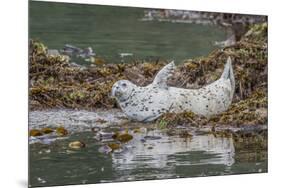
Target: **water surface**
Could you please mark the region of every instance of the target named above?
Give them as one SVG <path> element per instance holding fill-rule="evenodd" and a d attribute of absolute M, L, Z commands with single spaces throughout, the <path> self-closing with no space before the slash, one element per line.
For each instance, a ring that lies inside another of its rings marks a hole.
<path fill-rule="evenodd" d="M 176 135 L 172 136 L 165 131 L 158 129 L 154 124 L 140 124 L 130 122 L 124 119 L 124 115 L 119 110 L 103 111 L 100 110 L 95 112 L 66 110 L 53 110 L 51 111 L 34 111 L 30 113 L 29 123 L 30 128 L 53 127 L 64 125 L 70 132 L 69 136 L 56 139 L 50 143 L 42 142 L 30 142 L 30 184 L 33 186 L 40 186 L 89 183 L 115 182 L 126 181 L 159 179 L 221 175 L 249 173 L 267 172 L 267 151 L 262 150 L 255 148 L 236 149 L 232 138 L 216 137 L 210 134 L 195 135 L 191 137 L 183 137 Z M 90 132 L 91 128 L 98 128 L 104 132 L 129 129 L 129 133 L 133 135 L 133 139 L 127 143 L 122 144 L 122 149 L 107 153 L 101 153 L 99 149 L 114 140 L 105 140 L 97 138 L 97 133 Z M 68 147 L 70 141 L 82 140 L 87 146 L 81 149 L 72 149 Z M 133 131 L 137 128 L 141 128 L 139 132 Z M 101 123 L 101 119 L 106 120 Z"/>
<path fill-rule="evenodd" d="M 61 3 L 41 2 L 30 2 L 29 28 L 30 38 L 38 39 L 45 43 L 51 49 L 62 49 L 65 44 L 71 44 L 81 48 L 92 47 L 98 56 L 100 56 L 111 62 L 120 62 L 122 58 L 118 57 L 120 53 L 133 53 L 135 57 L 129 57 L 128 62 L 133 59 L 153 59 L 160 58 L 169 60 L 173 59 L 179 62 L 185 59 L 206 55 L 214 49 L 214 41 L 221 41 L 226 39 L 226 34 L 224 30 L 215 26 L 165 22 L 149 21 L 141 21 L 144 15 L 144 8 L 139 8 L 117 7 L 93 5 L 85 5 Z"/>

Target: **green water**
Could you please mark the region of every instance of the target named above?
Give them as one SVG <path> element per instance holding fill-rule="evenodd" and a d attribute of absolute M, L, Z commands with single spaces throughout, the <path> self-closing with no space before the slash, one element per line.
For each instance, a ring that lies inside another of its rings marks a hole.
<path fill-rule="evenodd" d="M 29 28 L 30 38 L 38 39 L 45 43 L 51 49 L 62 49 L 65 44 L 71 44 L 78 47 L 83 48 L 91 46 L 96 54 L 111 62 L 120 62 L 119 53 L 133 53 L 136 59 L 161 58 L 167 60 L 175 59 L 177 63 L 185 59 L 206 55 L 214 49 L 213 43 L 216 41 L 221 41 L 226 39 L 226 35 L 225 31 L 214 26 L 178 23 L 150 21 L 141 21 L 144 9 L 140 8 L 116 7 L 107 6 L 89 5 L 43 2 L 31 2 L 29 8 Z"/>
<path fill-rule="evenodd" d="M 39 129 L 45 127 L 64 125 L 71 134 L 61 139 L 55 139 L 52 143 L 38 141 L 30 138 L 29 147 L 29 182 L 30 186 L 43 186 L 77 184 L 130 181 L 175 178 L 198 177 L 207 176 L 249 173 L 261 173 L 267 172 L 267 150 L 263 149 L 258 146 L 252 146 L 242 143 L 237 147 L 231 137 L 216 137 L 211 134 L 195 134 L 191 137 L 181 137 L 176 135 L 172 136 L 164 130 L 159 130 L 156 125 L 129 122 L 125 123 L 124 115 L 120 110 L 100 111 L 51 110 L 47 111 L 34 111 L 30 112 L 29 121 L 29 129 Z M 102 132 L 109 132 L 127 129 L 134 138 L 127 143 L 123 143 L 120 151 L 116 150 L 107 154 L 99 151 L 99 149 L 108 143 L 116 141 L 105 139 L 97 139 L 97 133 L 89 131 L 94 127 L 99 127 Z M 84 142 L 87 147 L 79 149 L 72 149 L 68 146 L 70 142 L 79 140 Z M 97 119 L 103 119 L 107 123 L 98 123 Z M 147 136 L 159 137 L 156 139 L 148 139 Z M 141 132 L 135 132 L 135 128 L 140 128 Z M 182 130 L 187 130 L 190 128 L 186 127 Z"/>
<path fill-rule="evenodd" d="M 267 163 L 261 151 L 248 148 L 247 153 L 255 155 L 257 159 L 248 159 L 240 161 L 235 161 L 235 156 L 242 154 L 238 152 L 236 154 L 231 139 L 223 138 L 215 138 L 212 136 L 197 136 L 189 140 L 177 137 L 168 137 L 164 134 L 158 133 L 154 133 L 157 131 L 152 131 L 145 134 L 161 135 L 161 140 L 146 142 L 147 145 L 154 145 L 151 149 L 139 141 L 139 137 L 135 136 L 134 140 L 125 145 L 130 146 L 129 150 L 118 153 L 103 154 L 98 152 L 98 148 L 104 144 L 95 140 L 91 132 L 78 133 L 65 140 L 57 141 L 50 145 L 32 144 L 30 152 L 30 184 L 33 186 L 44 186 L 59 185 L 80 184 L 145 180 L 149 180 L 173 178 L 199 177 L 221 175 L 267 172 Z M 68 142 L 77 140 L 82 140 L 87 144 L 86 148 L 76 150 L 68 148 Z"/>

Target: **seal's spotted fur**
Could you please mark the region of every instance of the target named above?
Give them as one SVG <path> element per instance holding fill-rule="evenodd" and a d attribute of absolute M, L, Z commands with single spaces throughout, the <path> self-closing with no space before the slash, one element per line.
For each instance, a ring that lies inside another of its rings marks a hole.
<path fill-rule="evenodd" d="M 167 86 L 167 80 L 175 68 L 174 62 L 169 63 L 158 72 L 152 83 L 144 87 L 139 87 L 127 80 L 120 80 L 115 83 L 112 88 L 112 94 L 117 100 L 122 110 L 130 119 L 138 121 L 150 121 L 154 120 L 166 112 L 175 112 L 177 113 L 185 111 L 191 111 L 199 115 L 208 116 L 220 113 L 228 109 L 232 100 L 235 88 L 235 83 L 232 66 L 230 57 L 228 59 L 223 72 L 221 78 L 210 84 L 199 89 L 186 89 Z"/>

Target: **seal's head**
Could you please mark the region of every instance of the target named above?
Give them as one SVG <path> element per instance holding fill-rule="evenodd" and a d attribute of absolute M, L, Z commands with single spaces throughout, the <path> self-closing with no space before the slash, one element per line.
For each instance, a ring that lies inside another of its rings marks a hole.
<path fill-rule="evenodd" d="M 134 84 L 127 80 L 120 80 L 116 82 L 112 87 L 112 93 L 111 91 L 112 97 L 115 97 L 118 101 L 122 102 L 127 100 L 129 98 L 133 91 L 135 86 Z"/>

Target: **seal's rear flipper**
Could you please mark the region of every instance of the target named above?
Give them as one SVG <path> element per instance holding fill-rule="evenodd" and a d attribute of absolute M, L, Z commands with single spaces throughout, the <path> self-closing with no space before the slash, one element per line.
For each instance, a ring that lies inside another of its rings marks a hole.
<path fill-rule="evenodd" d="M 225 65 L 224 71 L 223 72 L 221 76 L 221 78 L 226 79 L 230 79 L 232 89 L 234 92 L 235 86 L 235 80 L 233 72 L 232 63 L 232 61 L 230 57 L 228 57 L 227 62 Z"/>
<path fill-rule="evenodd" d="M 172 74 L 175 69 L 175 65 L 173 60 L 172 62 L 171 62 L 162 68 L 157 74 L 154 79 L 153 83 L 156 87 L 157 86 L 161 88 L 165 88 L 169 87 L 167 85 L 167 80 Z"/>

